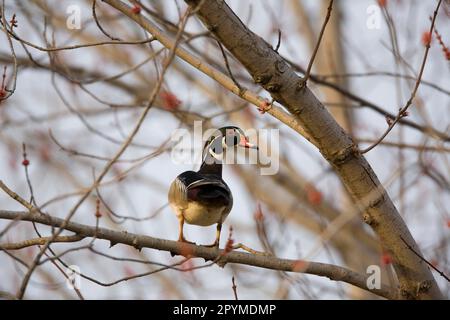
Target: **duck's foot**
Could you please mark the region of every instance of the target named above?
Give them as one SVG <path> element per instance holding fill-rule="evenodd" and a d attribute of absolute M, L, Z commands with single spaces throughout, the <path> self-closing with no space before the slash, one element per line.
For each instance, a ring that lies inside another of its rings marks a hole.
<path fill-rule="evenodd" d="M 232 247 L 233 250 L 240 249 L 244 250 L 252 254 L 264 256 L 270 256 L 273 254 L 266 252 L 258 251 L 251 248 L 241 243 L 236 243 L 238 244 L 234 244 Z"/>
<path fill-rule="evenodd" d="M 186 243 L 189 244 L 196 245 L 196 243 L 194 242 L 189 241 L 184 238 L 180 238 L 179 237 L 178 242 Z"/>
<path fill-rule="evenodd" d="M 217 242 L 212 243 L 214 244 L 206 245 L 202 245 L 203 247 L 214 248 L 219 248 L 219 242 L 215 241 Z"/>
<path fill-rule="evenodd" d="M 188 241 L 183 237 L 178 239 L 178 243 L 179 241 L 181 245 L 186 244 L 196 245 L 196 243 L 194 242 Z M 175 255 L 179 255 L 179 253 L 170 252 L 171 256 L 174 257 Z M 182 253 L 181 255 L 183 255 Z"/>

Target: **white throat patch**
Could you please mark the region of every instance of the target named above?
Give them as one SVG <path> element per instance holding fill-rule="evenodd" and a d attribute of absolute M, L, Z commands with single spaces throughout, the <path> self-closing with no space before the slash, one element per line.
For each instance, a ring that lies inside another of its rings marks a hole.
<path fill-rule="evenodd" d="M 219 154 L 215 153 L 211 147 L 209 150 L 208 150 L 211 155 L 212 156 L 216 159 L 220 161 L 224 160 L 223 159 L 223 152 Z"/>

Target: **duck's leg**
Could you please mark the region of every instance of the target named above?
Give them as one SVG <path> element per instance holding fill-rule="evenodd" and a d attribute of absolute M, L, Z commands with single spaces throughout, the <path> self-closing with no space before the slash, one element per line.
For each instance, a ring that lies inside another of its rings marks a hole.
<path fill-rule="evenodd" d="M 220 221 L 217 225 L 216 232 L 216 238 L 214 244 L 215 247 L 219 247 L 221 232 L 222 227 L 222 223 Z"/>
<path fill-rule="evenodd" d="M 187 241 L 184 237 L 183 231 L 184 223 L 184 218 L 183 214 L 181 214 L 178 216 L 179 224 L 179 232 L 178 241 L 181 242 L 189 243 L 192 244 L 196 244 L 193 242 Z"/>
<path fill-rule="evenodd" d="M 234 244 L 232 247 L 233 250 L 240 249 L 242 249 L 250 253 L 257 255 L 267 256 L 271 256 L 273 254 L 266 252 L 258 251 L 251 248 L 241 243 L 236 243 L 238 244 Z"/>
<path fill-rule="evenodd" d="M 214 247 L 218 248 L 219 247 L 221 231 L 222 227 L 222 223 L 220 221 L 217 225 L 216 234 L 216 238 L 214 243 L 210 245 L 205 245 L 205 247 Z"/>

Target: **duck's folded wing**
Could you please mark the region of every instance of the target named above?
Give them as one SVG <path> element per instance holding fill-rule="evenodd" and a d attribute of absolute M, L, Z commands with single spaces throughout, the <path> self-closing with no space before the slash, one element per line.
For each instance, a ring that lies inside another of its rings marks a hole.
<path fill-rule="evenodd" d="M 187 189 L 187 196 L 188 200 L 197 201 L 219 205 L 228 206 L 232 201 L 232 197 L 231 192 L 227 185 L 221 180 L 203 178 L 190 184 Z"/>
<path fill-rule="evenodd" d="M 213 179 L 204 176 L 196 172 L 191 171 L 187 171 L 178 176 L 171 185 L 169 192 L 169 203 L 175 204 L 178 208 L 183 208 L 187 207 L 189 201 L 203 201 L 208 202 L 217 200 L 226 205 L 232 200 L 231 192 L 227 185 L 220 179 Z"/>
<path fill-rule="evenodd" d="M 191 185 L 198 183 L 203 183 L 205 179 L 204 177 L 196 172 L 192 171 L 186 171 L 179 175 L 172 183 L 170 187 L 168 197 L 169 203 L 174 205 L 181 209 L 186 208 L 188 204 L 188 191 Z"/>

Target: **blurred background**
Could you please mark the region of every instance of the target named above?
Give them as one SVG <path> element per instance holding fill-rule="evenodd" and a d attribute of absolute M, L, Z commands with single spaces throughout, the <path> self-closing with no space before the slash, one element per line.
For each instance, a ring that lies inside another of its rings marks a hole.
<path fill-rule="evenodd" d="M 78 210 L 72 221 L 95 226 L 97 204 L 102 215 L 99 226 L 172 240 L 178 237 L 178 221 L 167 205 L 168 186 L 177 175 L 186 170 L 198 170 L 198 163 L 174 163 L 172 133 L 181 128 L 193 131 L 195 121 L 202 121 L 203 130 L 233 124 L 244 129 L 279 129 L 279 141 L 272 156 L 279 158 L 279 171 L 273 175 L 262 175 L 257 164 L 225 166 L 223 175 L 233 193 L 235 205 L 224 225 L 221 246 L 225 243 L 232 225 L 233 239 L 257 250 L 270 251 L 282 258 L 304 259 L 341 265 L 364 274 L 369 264 L 382 267 L 382 283 L 395 285 L 395 278 L 388 255 L 384 253 L 372 231 L 362 223 L 338 178 L 314 146 L 269 114 L 260 114 L 257 109 L 180 59 L 175 57 L 165 76 L 158 98 L 131 145 L 108 173 L 101 185 Z M 47 51 L 41 49 L 110 41 L 107 35 L 123 41 L 139 41 L 150 36 L 134 22 L 102 1 L 97 1 L 95 8 L 98 24 L 93 17 L 93 1 L 5 0 L 2 22 L 17 22 L 13 30 L 19 39 L 9 38 L 4 31 L 0 34 L 0 70 L 4 80 L 0 105 L 0 180 L 25 199 L 30 200 L 30 190 L 22 163 L 24 143 L 29 163 L 29 178 L 36 204 L 51 215 L 64 218 L 134 128 L 161 71 L 161 63 L 169 51 L 157 42 L 129 45 L 100 45 L 69 50 Z M 336 0 L 312 70 L 313 77 L 307 84 L 360 147 L 365 148 L 377 140 L 387 127 L 386 114 L 396 115 L 409 99 L 422 61 L 430 18 L 438 2 L 396 0 L 374 1 Z M 40 265 L 33 274 L 25 297 L 31 299 L 78 299 L 78 295 L 66 285 L 65 265 L 77 265 L 83 276 L 79 291 L 86 299 L 233 299 L 232 281 L 234 275 L 239 299 L 362 299 L 375 297 L 351 286 L 315 276 L 272 271 L 241 265 L 212 266 L 191 270 L 205 264 L 204 259 L 192 259 L 180 266 L 181 270 L 166 270 L 143 276 L 138 276 L 161 267 L 141 261 L 170 265 L 182 260 L 165 252 L 147 249 L 141 251 L 122 245 L 111 247 L 108 241 L 86 239 L 73 243 L 55 243 L 50 246 L 62 260 Z M 381 144 L 365 155 L 406 222 L 426 258 L 445 273 L 449 274 L 450 186 L 450 146 L 434 130 L 450 137 L 450 57 L 446 49 L 450 44 L 450 2 L 444 1 L 438 14 L 422 82 L 405 123 L 397 125 Z M 279 52 L 301 71 L 307 68 L 327 11 L 328 1 L 299 0 L 228 1 L 228 4 L 247 26 L 274 47 L 279 43 Z M 220 47 L 195 16 L 190 17 L 182 37 L 182 46 L 206 63 L 229 75 Z M 180 18 L 187 8 L 183 1 L 171 0 L 125 1 L 162 29 L 164 33 L 175 36 Z M 15 293 L 27 269 L 19 261 L 30 263 L 40 249 L 35 246 L 19 250 L 0 250 L 0 291 Z M 0 220 L 0 244 L 36 238 L 36 231 L 30 222 L 20 222 L 5 230 L 11 221 Z M 230 70 L 238 83 L 264 98 L 270 98 L 269 94 L 256 85 L 242 66 L 227 53 Z M 200 227 L 185 225 L 186 239 L 203 244 L 214 242 L 215 227 Z M 22 206 L 0 191 L 0 210 L 23 210 Z M 450 284 L 434 272 L 443 294 L 449 298 Z M 35 225 L 44 236 L 52 233 L 50 227 Z M 336 224 L 336 219 L 348 214 L 345 224 Z M 115 282 L 135 275 L 132 280 Z M 6 89 L 15 88 L 12 96 Z"/>

